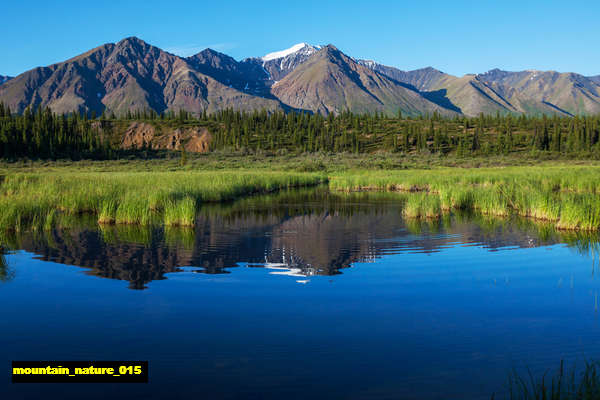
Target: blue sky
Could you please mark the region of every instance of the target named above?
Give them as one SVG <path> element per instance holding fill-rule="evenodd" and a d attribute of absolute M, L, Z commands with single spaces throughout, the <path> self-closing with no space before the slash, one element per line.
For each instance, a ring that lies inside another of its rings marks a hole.
<path fill-rule="evenodd" d="M 54 2 L 33 0 L 28 2 L 6 1 L 1 8 L 0 74 L 14 75 L 37 66 L 59 62 L 104 43 L 117 41 L 128 36 L 136 36 L 163 49 L 186 54 L 208 47 L 227 53 L 237 59 L 264 54 L 289 47 L 298 42 L 317 44 L 332 43 L 352 57 L 370 59 L 403 69 L 413 69 L 430 66 L 455 75 L 483 72 L 496 67 L 509 70 L 536 69 L 580 72 L 585 75 L 600 75 L 600 2 L 596 1 L 443 1 L 378 1 L 330 0 L 290 2 L 282 1 L 152 1 L 84 1 L 58 0 Z"/>

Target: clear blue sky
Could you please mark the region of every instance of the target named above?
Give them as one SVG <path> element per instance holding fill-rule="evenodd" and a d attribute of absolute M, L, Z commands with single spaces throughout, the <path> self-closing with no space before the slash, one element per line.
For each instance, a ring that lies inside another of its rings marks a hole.
<path fill-rule="evenodd" d="M 41 1 L 34 0 L 27 2 L 5 1 L 0 9 L 0 55 L 0 74 L 15 75 L 34 67 L 62 61 L 106 42 L 115 42 L 127 36 L 136 36 L 163 49 L 188 54 L 206 47 L 211 47 L 240 59 L 286 48 L 298 42 L 317 44 L 331 43 L 353 57 L 370 59 L 403 69 L 412 69 L 431 66 L 456 75 L 486 71 L 496 67 L 509 70 L 548 69 L 579 72 L 585 75 L 600 75 L 600 1 L 526 1 L 356 1 L 352 0 L 286 1 L 189 1 L 75 1 L 71 0 Z"/>

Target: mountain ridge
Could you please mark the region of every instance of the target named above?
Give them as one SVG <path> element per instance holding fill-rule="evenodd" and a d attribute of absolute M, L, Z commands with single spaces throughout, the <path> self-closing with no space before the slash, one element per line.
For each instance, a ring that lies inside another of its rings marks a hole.
<path fill-rule="evenodd" d="M 9 105 L 14 111 L 21 112 L 27 107 L 47 106 L 58 112 L 85 111 L 101 112 L 105 110 L 121 113 L 134 109 L 152 109 L 158 112 L 185 110 L 195 113 L 212 112 L 226 108 L 245 110 L 262 109 L 274 110 L 283 108 L 278 101 L 248 94 L 223 84 L 214 78 L 197 71 L 192 64 L 185 59 L 166 52 L 135 37 L 130 37 L 115 43 L 107 43 L 60 63 L 56 63 L 46 67 L 39 67 L 21 74 L 0 87 L 0 100 Z"/>
<path fill-rule="evenodd" d="M 58 112 L 108 112 L 123 113 L 129 110 L 152 109 L 158 112 L 186 110 L 193 113 L 213 112 L 230 108 L 246 111 L 259 110 L 302 110 L 326 114 L 346 111 L 394 114 L 401 111 L 409 116 L 435 112 L 446 115 L 463 114 L 471 117 L 482 113 L 510 113 L 576 115 L 600 113 L 600 75 L 587 77 L 573 72 L 561 73 L 554 71 L 504 71 L 496 68 L 480 74 L 468 74 L 461 77 L 450 75 L 431 67 L 407 71 L 368 60 L 353 59 L 332 45 L 316 46 L 302 42 L 287 49 L 238 61 L 227 55 L 211 49 L 206 49 L 190 57 L 180 57 L 153 46 L 136 37 L 128 37 L 116 43 L 107 43 L 61 62 L 27 71 L 13 78 L 0 75 L 0 100 L 19 113 L 27 107 L 49 107 Z"/>
<path fill-rule="evenodd" d="M 405 71 L 366 60 L 360 60 L 359 62 L 396 80 L 412 85 L 429 98 L 437 97 L 441 103 L 445 101 L 457 107 L 461 112 L 472 117 L 481 113 L 495 113 L 558 114 L 562 115 L 593 114 L 600 113 L 600 80 L 595 77 L 586 77 L 572 72 L 562 73 L 551 71 L 530 70 L 513 72 L 493 69 L 481 74 L 467 74 L 461 77 L 446 74 L 431 67 L 410 71 Z"/>

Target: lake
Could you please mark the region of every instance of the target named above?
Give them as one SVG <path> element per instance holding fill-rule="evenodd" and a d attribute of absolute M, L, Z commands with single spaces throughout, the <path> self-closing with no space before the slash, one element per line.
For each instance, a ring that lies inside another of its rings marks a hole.
<path fill-rule="evenodd" d="M 319 189 L 286 192 L 201 208 L 194 229 L 126 226 L 99 227 L 92 218 L 74 218 L 51 232 L 12 233 L 3 238 L 5 253 L 0 262 L 0 298 L 3 305 L 0 356 L 5 367 L 0 390 L 1 398 L 30 399 L 45 397 L 79 398 L 374 399 L 486 399 L 505 390 L 509 372 L 514 368 L 539 374 L 556 369 L 563 358 L 570 366 L 600 355 L 598 296 L 598 236 L 559 232 L 525 219 L 495 219 L 459 214 L 433 221 L 404 219 L 394 194 L 368 193 L 341 195 Z M 10 360 L 149 360 L 149 384 L 10 384 Z"/>

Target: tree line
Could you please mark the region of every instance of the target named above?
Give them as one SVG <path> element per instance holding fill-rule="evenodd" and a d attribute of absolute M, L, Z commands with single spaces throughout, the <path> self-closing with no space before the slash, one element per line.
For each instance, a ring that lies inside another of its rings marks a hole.
<path fill-rule="evenodd" d="M 57 115 L 48 108 L 44 109 L 40 107 L 33 111 L 28 107 L 22 115 L 12 114 L 9 107 L 0 102 L 0 156 L 7 159 L 24 158 L 55 159 L 59 158 L 82 159 L 104 159 L 112 157 L 113 152 L 108 141 L 103 140 L 87 115 L 76 113 Z"/>
<path fill-rule="evenodd" d="M 364 153 L 376 151 L 451 154 L 461 157 L 475 155 L 510 154 L 515 153 L 535 155 L 543 152 L 576 156 L 600 156 L 600 116 L 491 115 L 443 117 L 436 113 L 414 117 L 404 117 L 400 112 L 392 117 L 381 113 L 355 114 L 348 111 L 335 115 L 257 111 L 245 112 L 230 110 L 194 115 L 185 111 L 158 113 L 152 110 L 127 111 L 124 115 L 104 114 L 99 116 L 83 113 L 55 114 L 48 108 L 26 109 L 22 115 L 13 114 L 8 107 L 0 103 L 0 155 L 6 158 L 28 157 L 45 159 L 64 158 L 78 159 L 83 158 L 102 159 L 119 157 L 118 140 L 111 140 L 112 131 L 100 128 L 108 126 L 127 126 L 128 121 L 144 121 L 151 124 L 170 127 L 207 126 L 213 137 L 210 150 L 232 151 L 309 152 L 337 152 Z"/>

